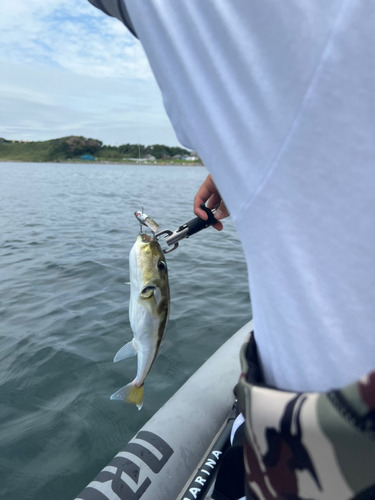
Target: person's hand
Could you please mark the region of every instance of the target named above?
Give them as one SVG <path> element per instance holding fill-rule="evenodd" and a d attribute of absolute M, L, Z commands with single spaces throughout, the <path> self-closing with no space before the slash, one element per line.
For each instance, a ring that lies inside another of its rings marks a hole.
<path fill-rule="evenodd" d="M 212 210 L 216 205 L 220 203 L 218 208 L 214 215 L 218 221 L 213 227 L 219 231 L 223 230 L 223 226 L 220 220 L 228 216 L 229 214 L 220 194 L 217 189 L 212 179 L 211 175 L 208 176 L 203 183 L 199 189 L 194 199 L 194 209 L 193 207 L 194 214 L 207 221 L 208 215 L 200 208 L 200 204 L 205 203 L 208 199 L 207 207 Z"/>

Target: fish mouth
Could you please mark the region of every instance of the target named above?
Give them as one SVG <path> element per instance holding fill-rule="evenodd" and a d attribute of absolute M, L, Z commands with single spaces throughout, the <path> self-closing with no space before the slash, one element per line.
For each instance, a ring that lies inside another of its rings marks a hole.
<path fill-rule="evenodd" d="M 147 243 L 151 241 L 152 237 L 144 233 L 143 233 L 139 235 L 144 243 Z"/>

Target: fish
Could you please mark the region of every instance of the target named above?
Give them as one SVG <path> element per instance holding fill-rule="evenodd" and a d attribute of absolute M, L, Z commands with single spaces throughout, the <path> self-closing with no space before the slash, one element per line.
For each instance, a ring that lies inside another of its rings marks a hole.
<path fill-rule="evenodd" d="M 159 225 L 152 219 L 142 212 L 137 210 L 134 214 L 138 221 L 142 224 L 149 228 L 154 234 L 158 232 L 160 229 Z"/>
<path fill-rule="evenodd" d="M 117 353 L 114 359 L 114 363 L 137 355 L 137 371 L 136 378 L 130 383 L 120 389 L 111 396 L 110 400 L 122 400 L 137 405 L 139 410 L 143 407 L 144 382 L 153 364 L 164 336 L 168 320 L 170 307 L 170 293 L 166 260 L 162 250 L 156 238 L 144 234 L 139 234 L 130 252 L 129 259 L 130 281 L 130 293 L 129 314 L 130 324 L 134 337 L 131 341 L 124 345 Z"/>

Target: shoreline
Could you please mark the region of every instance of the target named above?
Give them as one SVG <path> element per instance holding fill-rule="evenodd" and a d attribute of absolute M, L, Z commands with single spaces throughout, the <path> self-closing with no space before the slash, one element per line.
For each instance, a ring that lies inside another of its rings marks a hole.
<path fill-rule="evenodd" d="M 164 166 L 168 167 L 172 166 L 179 167 L 205 167 L 205 165 L 200 163 L 196 163 L 190 162 L 186 163 L 152 162 L 141 161 L 139 162 L 127 162 L 105 161 L 107 160 L 99 161 L 42 161 L 20 160 L 14 160 L 0 159 L 0 163 L 24 163 L 47 164 L 54 164 L 77 165 L 111 165 L 134 166 L 138 165 L 157 166 Z"/>

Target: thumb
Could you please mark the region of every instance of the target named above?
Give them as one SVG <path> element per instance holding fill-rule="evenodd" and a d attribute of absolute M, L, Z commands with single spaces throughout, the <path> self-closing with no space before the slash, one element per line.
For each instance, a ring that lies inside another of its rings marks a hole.
<path fill-rule="evenodd" d="M 219 206 L 215 212 L 214 216 L 217 220 L 221 220 L 229 216 L 229 213 L 223 201 L 221 201 Z"/>

